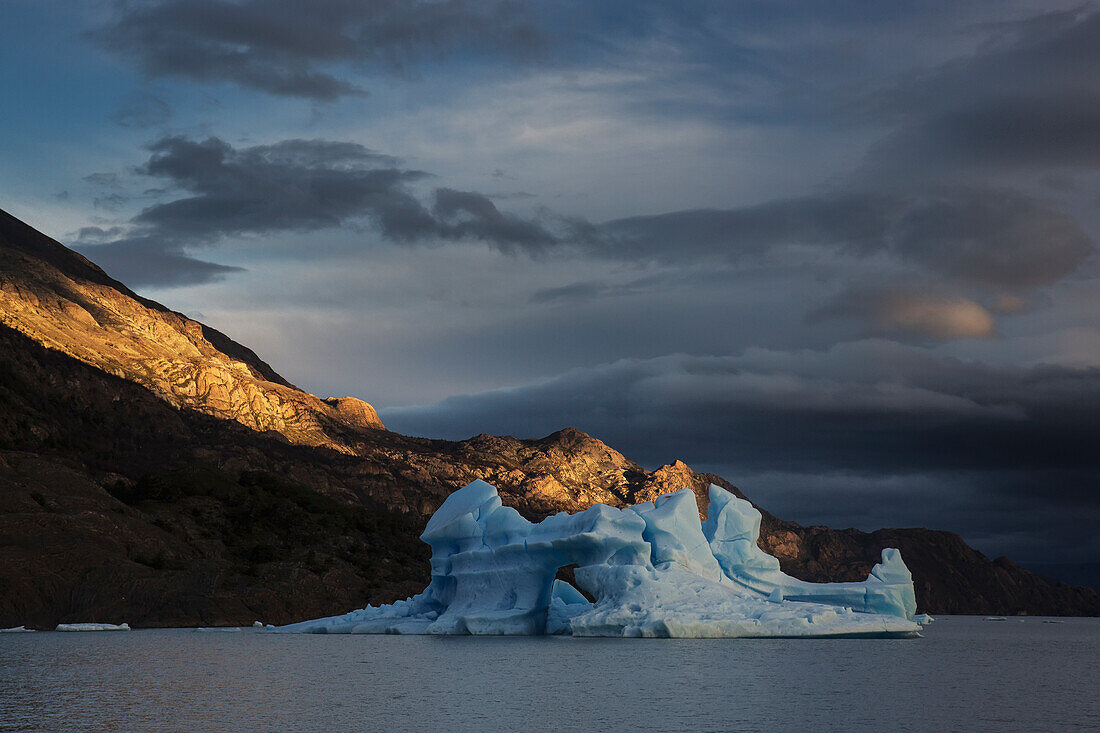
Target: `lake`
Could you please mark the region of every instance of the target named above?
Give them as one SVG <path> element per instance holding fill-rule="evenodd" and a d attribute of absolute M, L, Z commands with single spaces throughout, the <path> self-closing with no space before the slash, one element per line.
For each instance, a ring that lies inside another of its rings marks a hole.
<path fill-rule="evenodd" d="M 118 632 L 0 634 L 0 731 L 365 731 L 612 730 L 705 731 L 884 730 L 915 731 L 1100 730 L 1100 619 L 1015 619 L 988 621 L 978 617 L 941 617 L 918 639 L 765 640 L 699 640 L 271 635 L 251 631 L 203 633 L 185 629 Z"/>

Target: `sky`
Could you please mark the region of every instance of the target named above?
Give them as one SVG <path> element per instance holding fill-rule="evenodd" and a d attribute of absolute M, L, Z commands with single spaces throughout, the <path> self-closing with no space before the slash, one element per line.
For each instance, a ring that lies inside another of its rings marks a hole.
<path fill-rule="evenodd" d="M 924 526 L 955 531 L 984 552 L 1033 563 L 1100 562 L 1100 175 L 1100 4 L 1093 2 L 756 2 L 431 0 L 3 0 L 0 56 L 1 207 L 78 250 L 136 290 L 245 342 L 296 385 L 323 396 L 355 395 L 375 405 L 389 428 L 409 434 L 458 439 L 485 432 L 535 438 L 569 425 L 585 430 L 651 469 L 678 459 L 728 478 L 763 507 L 785 518 L 840 527 Z"/>

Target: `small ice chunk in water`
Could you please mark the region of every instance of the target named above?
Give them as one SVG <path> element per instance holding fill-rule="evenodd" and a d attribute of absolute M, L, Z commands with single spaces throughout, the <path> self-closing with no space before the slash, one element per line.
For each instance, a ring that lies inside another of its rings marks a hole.
<path fill-rule="evenodd" d="M 101 631 L 130 631 L 131 629 L 127 622 L 118 625 L 103 623 L 81 622 L 83 623 L 58 624 L 55 631 L 66 632 Z"/>

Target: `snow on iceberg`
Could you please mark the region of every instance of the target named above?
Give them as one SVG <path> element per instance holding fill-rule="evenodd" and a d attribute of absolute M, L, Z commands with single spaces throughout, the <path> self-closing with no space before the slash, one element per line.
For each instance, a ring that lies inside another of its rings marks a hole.
<path fill-rule="evenodd" d="M 276 628 L 279 633 L 347 633 L 610 636 L 615 637 L 767 637 L 910 636 L 919 631 L 912 578 L 897 550 L 887 548 L 865 582 L 811 584 L 783 574 L 777 559 L 759 549 L 760 513 L 749 503 L 712 484 L 707 521 L 700 523 L 694 492 L 686 489 L 622 510 L 599 504 L 576 514 L 560 513 L 533 524 L 515 510 L 503 506 L 494 486 L 476 480 L 450 495 L 429 521 L 420 538 L 432 547 L 431 582 L 421 594 L 396 603 Z M 593 604 L 576 588 L 555 577 L 562 566 L 575 566 L 576 583 L 596 600 Z"/>
<path fill-rule="evenodd" d="M 130 627 L 126 622 L 118 625 L 103 623 L 74 623 L 70 624 L 58 624 L 55 631 L 64 632 L 97 631 L 131 631 Z"/>

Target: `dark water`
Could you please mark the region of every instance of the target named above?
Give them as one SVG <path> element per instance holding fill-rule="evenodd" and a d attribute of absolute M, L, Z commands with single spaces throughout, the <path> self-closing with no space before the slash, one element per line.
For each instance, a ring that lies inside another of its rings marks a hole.
<path fill-rule="evenodd" d="M 625 640 L 554 638 L 450 638 L 374 636 L 302 636 L 197 632 L 186 630 L 80 633 L 0 634 L 0 731 L 150 731 L 530 730 L 807 731 L 855 729 L 917 731 L 1100 730 L 1100 619 L 986 621 L 968 617 L 945 617 L 926 629 L 924 639 L 903 640 Z"/>

